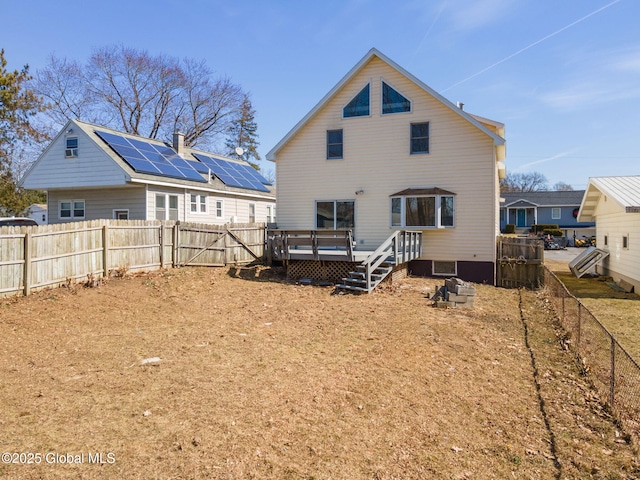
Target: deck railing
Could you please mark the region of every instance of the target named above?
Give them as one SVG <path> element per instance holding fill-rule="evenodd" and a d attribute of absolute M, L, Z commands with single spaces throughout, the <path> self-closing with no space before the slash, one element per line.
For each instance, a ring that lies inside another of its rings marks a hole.
<path fill-rule="evenodd" d="M 269 230 L 267 234 L 268 250 L 273 256 L 273 260 L 335 260 L 354 261 L 353 234 L 351 230 Z"/>
<path fill-rule="evenodd" d="M 422 247 L 422 232 L 401 230 L 395 232 L 376 249 L 362 264 L 365 270 L 366 287 L 368 292 L 372 291 L 382 278 L 377 281 L 372 281 L 372 275 L 384 263 L 391 263 L 395 266 L 414 260 L 420 256 Z"/>

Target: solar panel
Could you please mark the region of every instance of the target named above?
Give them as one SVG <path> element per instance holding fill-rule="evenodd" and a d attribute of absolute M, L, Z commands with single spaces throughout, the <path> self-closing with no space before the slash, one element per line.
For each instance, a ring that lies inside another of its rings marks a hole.
<path fill-rule="evenodd" d="M 249 165 L 225 160 L 207 155 L 194 153 L 193 155 L 201 162 L 209 168 L 213 174 L 217 177 L 224 183 L 229 186 L 267 192 L 270 190 L 264 186 L 271 183 L 257 172 L 254 168 Z"/>
<path fill-rule="evenodd" d="M 202 177 L 201 173 L 208 173 L 208 170 L 203 172 L 195 166 L 195 162 L 187 161 L 183 159 L 172 149 L 163 145 L 158 145 L 139 139 L 134 139 L 107 132 L 96 130 L 95 133 L 104 141 L 130 166 L 138 173 L 143 173 L 163 176 L 180 179 L 186 179 L 205 183 L 209 180 Z"/>

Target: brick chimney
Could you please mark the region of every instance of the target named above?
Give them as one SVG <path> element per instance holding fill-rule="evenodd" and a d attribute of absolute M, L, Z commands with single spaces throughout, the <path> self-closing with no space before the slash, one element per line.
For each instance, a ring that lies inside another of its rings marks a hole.
<path fill-rule="evenodd" d="M 175 132 L 173 135 L 173 147 L 176 152 L 180 155 L 182 156 L 184 151 L 184 134 L 179 132 Z"/>

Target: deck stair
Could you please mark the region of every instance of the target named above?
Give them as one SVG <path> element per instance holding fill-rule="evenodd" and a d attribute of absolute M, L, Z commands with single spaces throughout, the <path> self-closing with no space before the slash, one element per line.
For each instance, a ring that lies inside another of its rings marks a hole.
<path fill-rule="evenodd" d="M 341 284 L 336 285 L 336 289 L 358 293 L 370 293 L 393 271 L 396 266 L 401 265 L 419 257 L 421 253 L 422 232 L 406 231 L 397 231 L 381 244 L 369 257 L 356 267 L 355 271 L 349 272 L 349 277 L 343 278 Z"/>

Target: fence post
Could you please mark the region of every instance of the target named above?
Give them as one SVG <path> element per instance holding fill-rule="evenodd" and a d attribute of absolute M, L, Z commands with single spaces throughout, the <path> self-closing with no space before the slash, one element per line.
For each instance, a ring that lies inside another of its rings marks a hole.
<path fill-rule="evenodd" d="M 615 380 L 615 340 L 613 336 L 611 336 L 611 356 L 610 379 L 610 405 L 613 411 L 614 405 Z"/>
<path fill-rule="evenodd" d="M 563 325 L 565 322 L 565 297 L 566 299 L 565 293 L 567 293 L 563 291 L 562 294 L 562 319 Z"/>
<path fill-rule="evenodd" d="M 164 222 L 163 220 L 160 224 L 159 229 L 159 244 L 160 248 L 159 253 L 159 259 L 160 267 L 161 269 L 165 267 L 164 256 L 164 246 L 165 248 L 164 241 L 165 237 L 164 232 Z"/>
<path fill-rule="evenodd" d="M 109 248 L 108 233 L 108 226 L 105 224 L 102 229 L 102 236 L 103 250 L 102 254 L 103 272 L 103 277 L 106 278 L 109 276 L 108 261 L 108 252 Z"/>
<path fill-rule="evenodd" d="M 173 251 L 172 260 L 172 266 L 175 268 L 179 266 L 179 220 L 173 225 L 173 244 L 172 253 Z"/>
<path fill-rule="evenodd" d="M 578 310 L 577 333 L 576 331 L 577 340 L 576 338 L 578 351 L 580 351 L 581 330 L 581 316 L 582 306 L 581 302 L 578 302 Z"/>
<path fill-rule="evenodd" d="M 24 237 L 24 245 L 23 249 L 24 253 L 24 259 L 23 282 L 23 292 L 24 296 L 28 296 L 30 294 L 31 272 L 31 233 L 26 233 Z"/>

